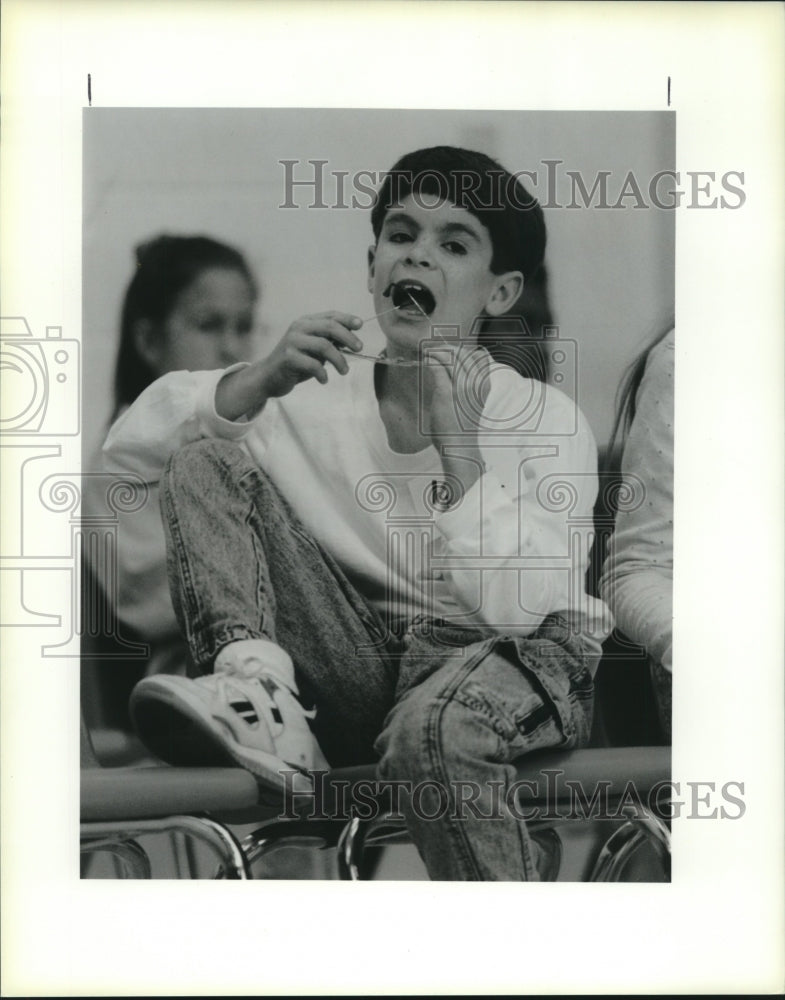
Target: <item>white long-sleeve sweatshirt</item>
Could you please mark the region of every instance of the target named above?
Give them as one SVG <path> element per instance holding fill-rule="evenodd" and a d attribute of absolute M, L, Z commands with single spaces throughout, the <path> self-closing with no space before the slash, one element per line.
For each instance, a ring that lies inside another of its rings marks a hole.
<path fill-rule="evenodd" d="M 148 495 L 143 505 L 130 513 L 115 509 L 112 514 L 118 525 L 118 566 L 105 562 L 103 550 L 91 564 L 94 574 L 114 603 L 120 620 L 130 626 L 154 647 L 153 658 L 158 659 L 158 648 L 163 646 L 167 648 L 181 638 L 170 595 L 167 572 L 164 530 L 161 517 L 158 488 L 156 484 L 148 484 Z M 102 453 L 89 458 L 82 484 L 82 510 L 84 515 L 94 520 L 106 515 L 107 507 L 106 495 L 107 485 L 106 476 L 93 476 L 92 473 L 106 471 L 106 464 Z"/>
<path fill-rule="evenodd" d="M 643 501 L 632 509 L 619 511 L 600 585 L 600 593 L 612 610 L 617 626 L 633 641 L 642 644 L 653 659 L 671 672 L 673 557 L 674 382 L 675 334 L 672 330 L 650 353 L 636 399 L 636 412 L 623 452 L 622 471 L 623 477 L 634 477 L 630 494 L 635 494 L 637 483 L 643 483 Z"/>
<path fill-rule="evenodd" d="M 523 378 L 506 366 L 493 365 L 488 396 L 480 420 L 479 444 L 487 470 L 450 510 L 433 509 L 433 483 L 445 480 L 440 458 L 433 446 L 413 454 L 396 453 L 389 446 L 374 389 L 374 366 L 356 359 L 345 378 L 334 375 L 325 387 L 311 379 L 280 399 L 271 399 L 254 420 L 231 422 L 215 411 L 215 389 L 224 372 L 176 372 L 153 383 L 113 426 L 103 449 L 105 470 L 121 475 L 129 471 L 155 485 L 170 454 L 201 437 L 234 440 L 273 480 L 313 536 L 329 551 L 361 594 L 387 619 L 428 614 L 459 624 L 483 624 L 504 633 L 529 635 L 549 612 L 565 613 L 596 651 L 611 626 L 604 604 L 586 595 L 584 583 L 592 527 L 591 516 L 597 489 L 596 449 L 591 431 L 573 401 L 553 387 Z M 140 534 L 120 529 L 119 566 L 140 561 Z M 125 537 L 133 540 L 134 552 L 126 551 Z M 460 455 L 460 437 L 453 446 Z"/>

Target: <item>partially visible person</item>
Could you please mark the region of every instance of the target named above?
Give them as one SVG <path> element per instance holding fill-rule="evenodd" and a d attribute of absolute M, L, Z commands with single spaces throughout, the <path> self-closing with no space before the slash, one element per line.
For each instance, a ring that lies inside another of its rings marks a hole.
<path fill-rule="evenodd" d="M 670 326 L 635 361 L 622 384 L 618 413 L 611 442 L 624 439 L 621 474 L 633 489 L 639 480 L 644 490 L 642 502 L 633 509 L 619 510 L 600 584 L 600 596 L 610 606 L 618 629 L 632 641 L 643 646 L 649 657 L 663 733 L 669 741 L 671 737 L 672 693 L 673 475 L 674 363 L 674 331 Z"/>
<path fill-rule="evenodd" d="M 135 273 L 127 289 L 121 315 L 120 343 L 114 375 L 114 409 L 111 423 L 132 403 L 144 389 L 163 374 L 180 370 L 214 370 L 251 358 L 255 306 L 258 295 L 257 285 L 242 254 L 234 248 L 204 236 L 172 236 L 164 235 L 137 246 Z"/>
<path fill-rule="evenodd" d="M 254 312 L 258 296 L 257 284 L 245 259 L 238 250 L 208 237 L 162 235 L 139 245 L 135 252 L 135 272 L 126 292 L 121 315 L 120 341 L 115 369 L 112 423 L 118 418 L 152 382 L 170 371 L 211 371 L 252 359 L 254 352 Z M 90 568 L 115 606 L 120 620 L 152 648 L 147 673 L 184 672 L 188 652 L 180 635 L 168 587 L 165 542 L 157 489 L 154 485 L 142 510 L 119 515 L 119 533 L 117 583 L 111 578 L 112 568 L 101 559 L 92 559 Z M 84 477 L 83 500 L 86 515 L 106 510 L 107 477 Z M 104 469 L 100 454 L 87 466 L 92 472 Z"/>

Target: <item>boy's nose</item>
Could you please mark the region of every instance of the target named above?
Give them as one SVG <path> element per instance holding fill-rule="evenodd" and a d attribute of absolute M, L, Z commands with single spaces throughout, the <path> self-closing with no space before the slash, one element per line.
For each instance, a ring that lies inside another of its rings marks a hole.
<path fill-rule="evenodd" d="M 425 241 L 421 240 L 409 245 L 406 261 L 416 266 L 427 267 L 431 266 L 432 257 L 430 247 Z"/>

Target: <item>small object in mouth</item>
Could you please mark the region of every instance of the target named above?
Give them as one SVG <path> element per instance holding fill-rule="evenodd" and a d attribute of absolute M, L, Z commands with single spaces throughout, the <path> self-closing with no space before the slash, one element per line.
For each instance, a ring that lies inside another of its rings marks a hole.
<path fill-rule="evenodd" d="M 418 282 L 405 280 L 391 283 L 384 292 L 384 296 L 391 297 L 393 304 L 396 308 L 404 308 L 413 304 L 425 317 L 429 316 L 434 310 L 436 306 L 435 298 L 429 289 Z"/>

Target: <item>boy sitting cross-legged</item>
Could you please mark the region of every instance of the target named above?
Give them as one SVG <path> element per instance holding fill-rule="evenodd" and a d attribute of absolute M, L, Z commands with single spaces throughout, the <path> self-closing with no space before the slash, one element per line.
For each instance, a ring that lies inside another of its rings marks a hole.
<path fill-rule="evenodd" d="M 516 178 L 481 153 L 437 146 L 402 157 L 382 184 L 371 217 L 374 241 L 368 252 L 367 282 L 387 347 L 375 364 L 363 358 L 359 318 L 335 311 L 296 320 L 268 357 L 221 372 L 173 373 L 153 384 L 112 428 L 104 449 L 109 469 L 160 481 L 173 603 L 200 677 L 148 677 L 134 691 L 131 713 L 149 747 L 174 764 L 241 763 L 271 788 L 284 787 L 283 772 L 378 761 L 379 778 L 429 785 L 435 799 L 401 800 L 411 834 L 433 879 L 536 879 L 529 834 L 506 799 L 518 756 L 538 748 L 579 746 L 589 738 L 593 674 L 607 627 L 603 605 L 583 592 L 587 546 L 567 515 L 589 526 L 596 492 L 596 450 L 590 430 L 569 397 L 543 383 L 535 346 L 514 320 L 526 282 L 536 278 L 545 254 L 545 227 L 541 209 Z M 558 488 L 570 490 L 571 503 L 559 502 Z"/>

